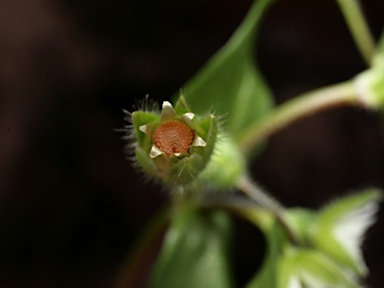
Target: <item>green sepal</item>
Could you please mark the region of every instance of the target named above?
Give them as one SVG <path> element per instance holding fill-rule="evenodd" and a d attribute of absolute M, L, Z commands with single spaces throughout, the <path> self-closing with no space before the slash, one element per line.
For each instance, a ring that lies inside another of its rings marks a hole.
<path fill-rule="evenodd" d="M 180 115 L 191 112 L 183 95 L 180 95 L 175 105 L 174 104 L 174 108 L 176 112 L 176 114 Z"/>
<path fill-rule="evenodd" d="M 216 133 L 217 131 L 217 122 L 216 117 L 212 115 L 209 115 L 205 117 L 200 119 L 201 118 L 194 117 L 191 121 L 187 123 L 190 127 L 191 128 L 195 131 L 197 135 L 201 137 L 202 139 L 207 140 L 207 136 L 212 124 L 212 118 L 211 120 L 212 117 L 216 119 L 213 120 L 215 122 L 214 125 L 216 125 Z"/>
<path fill-rule="evenodd" d="M 136 159 L 142 170 L 150 176 L 158 178 L 161 177 L 161 172 L 160 172 L 158 167 L 155 163 L 152 158 L 150 158 L 147 152 L 142 148 L 138 146 L 135 149 L 135 151 Z"/>
<path fill-rule="evenodd" d="M 218 130 L 216 117 L 212 115 L 208 118 L 210 118 L 210 125 L 205 137 L 206 147 L 200 147 L 198 146 L 190 148 L 191 152 L 191 155 L 179 156 L 171 156 L 169 159 L 169 168 L 168 175 L 166 180 L 169 184 L 184 185 L 188 184 L 195 180 L 200 172 L 202 172 L 211 158 L 212 156 L 216 141 Z"/>
<path fill-rule="evenodd" d="M 149 112 L 143 111 L 136 111 L 132 113 L 132 120 L 134 129 L 134 133 L 137 140 L 137 142 L 139 146 L 144 148 L 145 150 L 149 152 L 152 142 L 151 137 L 149 137 L 143 132 L 139 130 L 140 126 L 147 125 L 151 123 L 157 123 L 160 121 L 160 117 L 157 115 Z"/>
<path fill-rule="evenodd" d="M 169 169 L 168 174 L 166 180 L 167 183 L 172 184 L 181 185 L 185 185 L 190 183 L 195 180 L 197 176 L 200 172 L 200 168 L 202 167 L 202 156 L 196 153 L 189 156 L 181 157 L 171 156 L 169 160 L 169 166 L 168 164 Z"/>
<path fill-rule="evenodd" d="M 218 126 L 217 119 L 214 115 L 210 115 L 210 122 L 209 129 L 207 129 L 207 135 L 205 139 L 206 143 L 206 145 L 203 152 L 202 159 L 202 169 L 203 167 L 204 169 L 208 162 L 211 158 L 215 147 L 216 144 L 217 146 L 218 130 Z"/>
<path fill-rule="evenodd" d="M 237 145 L 228 138 L 219 139 L 216 144 L 215 151 L 206 169 L 202 172 L 201 179 L 206 186 L 211 188 L 218 189 L 222 190 L 231 189 L 235 186 L 237 182 L 246 172 L 246 162 L 243 154 L 239 150 Z"/>

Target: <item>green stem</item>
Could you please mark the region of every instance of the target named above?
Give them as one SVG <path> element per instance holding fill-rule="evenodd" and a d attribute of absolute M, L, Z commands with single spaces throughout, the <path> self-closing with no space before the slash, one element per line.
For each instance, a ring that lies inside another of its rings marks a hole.
<path fill-rule="evenodd" d="M 259 204 L 261 206 L 268 209 L 276 214 L 281 214 L 281 211 L 284 210 L 283 206 L 276 200 L 271 196 L 261 187 L 252 181 L 246 176 L 245 176 L 241 178 L 240 178 L 237 183 L 237 188 Z"/>
<path fill-rule="evenodd" d="M 368 66 L 371 66 L 371 62 L 373 58 L 375 51 L 375 43 L 369 29 L 357 0 L 337 0 L 337 1 L 345 19 L 351 33 L 361 54 Z"/>
<path fill-rule="evenodd" d="M 296 97 L 277 108 L 265 117 L 254 124 L 242 134 L 241 138 L 237 139 L 240 149 L 247 154 L 256 146 L 265 141 L 268 137 L 294 122 L 298 120 L 311 115 L 317 112 L 329 109 L 337 106 L 354 105 L 358 103 L 354 86 L 352 82 L 348 81 L 315 90 Z"/>
<path fill-rule="evenodd" d="M 298 238 L 287 222 L 285 221 L 284 214 L 285 209 L 282 205 L 260 186 L 254 182 L 248 177 L 244 176 L 238 180 L 237 184 L 237 188 L 252 199 L 262 207 L 270 211 L 275 217 L 287 234 L 292 244 L 298 244 Z"/>

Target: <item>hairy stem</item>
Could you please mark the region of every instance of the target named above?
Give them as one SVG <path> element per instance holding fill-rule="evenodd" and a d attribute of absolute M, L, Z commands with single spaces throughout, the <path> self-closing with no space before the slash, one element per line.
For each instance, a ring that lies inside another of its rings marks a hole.
<path fill-rule="evenodd" d="M 256 202 L 262 207 L 268 210 L 274 214 L 277 220 L 280 224 L 287 234 L 292 244 L 298 244 L 298 239 L 294 232 L 284 218 L 283 213 L 285 209 L 279 202 L 270 195 L 261 187 L 246 176 L 244 176 L 238 180 L 237 184 L 237 188 Z"/>
<path fill-rule="evenodd" d="M 257 184 L 252 181 L 246 176 L 243 177 L 238 180 L 237 184 L 237 188 L 243 192 L 256 202 L 261 206 L 275 213 L 279 213 L 284 209 L 282 205 L 265 191 L 264 189 Z"/>
<path fill-rule="evenodd" d="M 240 148 L 244 153 L 248 153 L 256 146 L 265 141 L 268 137 L 296 121 L 320 111 L 326 110 L 337 106 L 354 105 L 358 104 L 353 83 L 349 81 L 315 90 L 307 93 L 305 93 L 290 100 L 278 107 L 264 118 L 257 122 L 242 134 L 241 138 L 237 139 Z"/>
<path fill-rule="evenodd" d="M 357 0 L 337 0 L 337 1 L 346 21 L 347 24 L 356 44 L 361 54 L 368 66 L 370 66 L 374 55 L 375 49 L 375 45 L 374 41 Z"/>

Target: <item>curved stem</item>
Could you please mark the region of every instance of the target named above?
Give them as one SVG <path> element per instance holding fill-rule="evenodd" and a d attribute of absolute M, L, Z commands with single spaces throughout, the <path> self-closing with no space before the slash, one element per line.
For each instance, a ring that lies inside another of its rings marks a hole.
<path fill-rule="evenodd" d="M 285 210 L 284 209 L 284 207 L 276 200 L 271 196 L 261 187 L 246 176 L 244 176 L 239 179 L 236 185 L 238 189 L 247 195 L 261 206 L 268 209 L 276 214 L 281 214 L 281 211 Z"/>
<path fill-rule="evenodd" d="M 248 153 L 256 146 L 262 143 L 271 135 L 298 120 L 320 111 L 339 106 L 350 105 L 356 105 L 358 102 L 353 82 L 349 81 L 315 90 L 301 95 L 290 100 L 278 107 L 264 118 L 257 122 L 244 132 L 241 138 L 237 139 L 240 148 L 244 153 Z"/>
<path fill-rule="evenodd" d="M 346 21 L 347 24 L 356 44 L 361 54 L 368 66 L 370 66 L 375 52 L 375 45 L 374 41 L 357 0 L 337 0 L 337 1 Z"/>
<path fill-rule="evenodd" d="M 277 220 L 285 231 L 291 242 L 291 243 L 296 245 L 298 242 L 298 238 L 295 233 L 291 228 L 284 218 L 283 213 L 285 209 L 279 202 L 270 195 L 264 189 L 254 182 L 248 177 L 244 176 L 238 180 L 237 184 L 237 188 L 241 191 L 247 195 L 261 206 L 265 208 L 271 212 L 275 216 Z"/>

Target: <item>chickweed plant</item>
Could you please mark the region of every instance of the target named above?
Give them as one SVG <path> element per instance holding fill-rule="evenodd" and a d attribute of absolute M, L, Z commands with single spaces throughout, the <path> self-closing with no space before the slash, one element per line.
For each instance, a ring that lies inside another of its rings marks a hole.
<path fill-rule="evenodd" d="M 136 111 L 126 111 L 126 125 L 127 152 L 131 161 L 138 167 L 138 173 L 155 180 L 169 191 L 171 206 L 155 221 L 161 226 L 159 218 L 166 219 L 168 224 L 161 250 L 148 277 L 148 287 L 159 288 L 224 288 L 237 287 L 234 280 L 229 249 L 232 230 L 231 215 L 241 217 L 263 232 L 266 240 L 267 250 L 262 265 L 245 286 L 249 288 L 352 288 L 363 287 L 361 283 L 368 272 L 361 251 L 361 246 L 365 232 L 374 222 L 381 197 L 380 189 L 371 188 L 334 200 L 318 211 L 305 208 L 287 208 L 273 197 L 273 191 L 265 191 L 252 178 L 247 168 L 259 153 L 269 136 L 297 121 L 315 113 L 341 106 L 354 106 L 372 110 L 384 109 L 384 36 L 375 44 L 357 0 L 336 0 L 368 69 L 349 80 L 314 90 L 295 97 L 277 107 L 273 106 L 273 96 L 264 81 L 253 59 L 255 39 L 261 20 L 275 0 L 256 0 L 242 23 L 229 40 L 182 88 L 182 93 L 175 94 L 172 103 L 165 101 L 157 106 L 144 104 Z M 128 268 L 117 287 L 130 287 L 129 274 L 135 273 Z M 139 250 L 131 259 L 138 258 Z"/>

